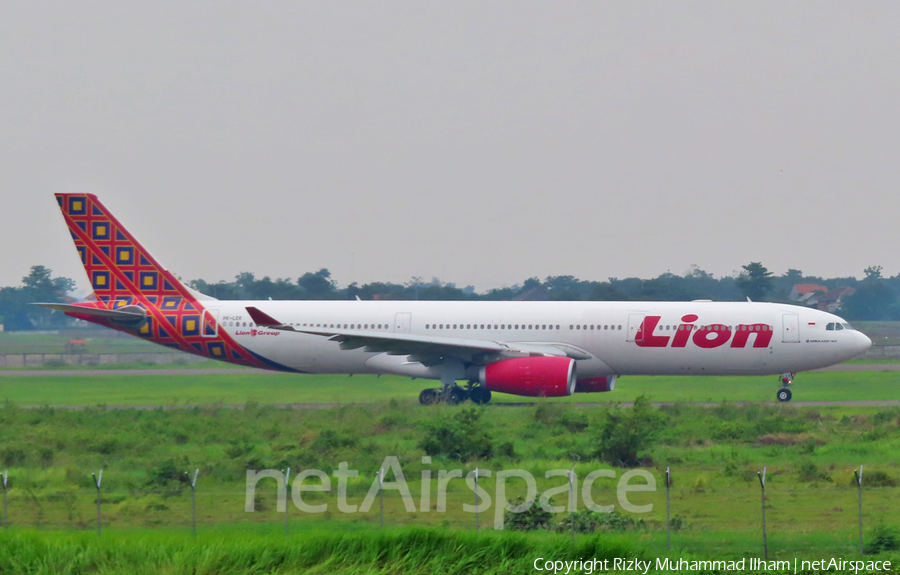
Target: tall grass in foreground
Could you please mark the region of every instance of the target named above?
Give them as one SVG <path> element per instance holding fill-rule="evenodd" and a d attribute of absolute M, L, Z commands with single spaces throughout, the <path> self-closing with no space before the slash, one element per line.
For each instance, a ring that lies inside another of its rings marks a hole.
<path fill-rule="evenodd" d="M 439 573 L 446 575 L 457 573 L 509 573 L 532 572 L 536 558 L 559 560 L 649 557 L 635 547 L 599 536 L 579 538 L 573 546 L 567 537 L 550 534 L 480 533 L 413 528 L 345 533 L 311 531 L 295 536 L 248 534 L 207 534 L 194 538 L 168 533 L 142 531 L 122 534 L 59 533 L 22 532 L 0 539 L 0 572 L 42 574 L 87 573 L 127 573 L 131 575 L 181 573 L 205 574 L 260 573 L 283 574 L 304 573 Z"/>

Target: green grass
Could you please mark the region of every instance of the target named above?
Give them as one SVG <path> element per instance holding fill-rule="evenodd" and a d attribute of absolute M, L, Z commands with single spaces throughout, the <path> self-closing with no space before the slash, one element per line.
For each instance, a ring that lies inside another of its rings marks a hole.
<path fill-rule="evenodd" d="M 422 388 L 435 386 L 435 382 L 388 376 L 367 376 L 305 375 L 249 372 L 237 368 L 233 374 L 209 374 L 185 372 L 174 375 L 0 376 L 0 399 L 27 405 L 112 405 L 241 404 L 251 400 L 263 404 L 306 403 L 367 403 L 400 399 L 415 400 Z M 577 402 L 598 403 L 632 401 L 641 394 L 662 402 L 685 401 L 713 402 L 728 401 L 773 401 L 779 384 L 774 377 L 726 377 L 636 376 L 620 378 L 613 393 L 577 394 L 567 398 L 543 399 L 494 394 L 494 402 Z M 793 386 L 794 400 L 821 401 L 900 400 L 900 371 L 879 372 L 811 372 L 798 375 Z"/>
<path fill-rule="evenodd" d="M 365 401 L 321 409 L 282 409 L 252 404 L 241 410 L 210 406 L 176 410 L 22 409 L 10 403 L 0 406 L 0 464 L 10 472 L 9 509 L 14 533 L 27 529 L 91 531 L 95 525 L 95 494 L 90 474 L 104 468 L 102 503 L 103 537 L 118 533 L 157 545 L 142 529 L 159 530 L 159 545 L 182 555 L 177 538 L 186 536 L 190 523 L 190 489 L 182 482 L 184 472 L 201 468 L 197 494 L 198 522 L 202 536 L 259 534 L 262 547 L 282 529 L 283 513 L 277 510 L 273 480 L 265 480 L 257 487 L 257 512 L 244 512 L 246 469 L 321 469 L 329 474 L 344 460 L 360 474 L 349 481 L 349 503 L 359 505 L 375 480 L 374 473 L 388 454 L 399 457 L 417 508 L 409 513 L 394 491 L 385 496 L 385 524 L 392 527 L 424 527 L 466 532 L 474 527 L 474 516 L 461 510 L 473 495 L 461 480 L 452 480 L 447 492 L 447 512 L 436 511 L 437 489 L 432 479 L 429 509 L 421 508 L 422 471 L 490 469 L 524 469 L 536 477 L 539 492 L 565 483 L 544 475 L 549 470 L 574 468 L 579 480 L 596 469 L 612 469 L 616 479 L 599 479 L 594 486 L 594 500 L 621 508 L 614 487 L 624 471 L 596 459 L 599 433 L 616 408 L 539 399 L 536 406 L 487 406 L 476 410 L 482 416 L 465 432 L 483 432 L 493 444 L 489 456 L 465 461 L 440 453 L 426 464 L 421 439 L 435 423 L 471 408 L 417 405 L 418 382 L 387 378 L 321 378 L 275 374 L 191 375 L 170 376 L 48 378 L 8 376 L 33 399 L 35 387 L 50 384 L 60 403 L 116 403 L 115 390 L 135 387 L 127 397 L 149 403 L 166 403 L 169 396 L 202 403 L 204 390 L 222 394 L 223 386 L 209 383 L 230 381 L 238 403 L 252 397 L 263 403 L 262 389 L 284 394 L 307 391 L 301 402 L 320 393 L 324 383 L 349 383 Z M 601 537 L 658 555 L 664 550 L 665 495 L 661 472 L 671 466 L 675 482 L 671 494 L 672 513 L 684 518 L 689 527 L 672 535 L 676 553 L 716 558 L 759 555 L 759 469 L 768 467 L 767 512 L 772 557 L 853 555 L 856 543 L 856 491 L 850 484 L 854 468 L 865 463 L 867 478 L 879 472 L 900 483 L 900 407 L 855 407 L 800 408 L 789 405 L 719 403 L 712 408 L 682 403 L 652 409 L 663 425 L 639 457 L 660 488 L 629 496 L 635 505 L 652 504 L 644 530 Z M 329 504 L 328 512 L 316 515 L 291 510 L 291 531 L 314 534 L 323 530 L 342 536 L 366 532 L 359 545 L 387 545 L 384 539 L 365 539 L 378 525 L 378 503 L 365 513 L 346 514 L 337 510 L 334 494 L 307 493 L 304 501 Z M 867 538 L 876 524 L 900 525 L 900 509 L 895 504 L 898 488 L 865 484 L 864 511 Z M 348 560 L 303 568 L 378 572 L 386 566 Z M 364 386 L 386 381 L 387 386 L 408 386 L 401 397 L 378 401 Z M 103 558 L 97 572 L 125 570 L 138 554 Z M 143 556 L 157 571 L 190 572 L 195 566 L 162 565 L 163 551 Z M 50 534 L 47 541 L 70 552 L 90 540 Z M 207 549 L 214 556 L 258 557 L 252 548 Z M 808 376 L 850 375 L 857 390 L 869 379 L 893 374 L 862 372 Z M 525 491 L 522 481 L 510 482 L 510 501 Z M 408 572 L 427 572 L 438 564 L 408 564 Z M 83 558 L 69 557 L 74 572 L 96 571 L 79 563 Z M 674 388 L 705 378 L 668 378 Z M 494 497 L 497 479 L 484 478 L 481 485 Z M 493 508 L 481 517 L 481 527 L 489 528 L 494 519 Z M 223 557 L 215 562 L 224 572 L 236 568 Z M 28 557 L 31 552 L 19 547 L 9 557 Z M 84 557 L 104 557 L 102 550 L 85 551 Z M 278 563 L 295 569 L 295 556 Z M 438 567 L 451 571 L 464 568 L 450 563 Z M 334 393 L 348 394 L 347 389 L 333 384 Z M 3 552 L 0 544 L 0 570 L 6 571 Z M 259 572 L 280 572 L 271 567 L 259 567 Z M 46 569 L 60 568 L 55 558 Z M 547 541 L 567 540 L 547 534 Z M 133 544 L 118 538 L 123 549 Z"/>
<path fill-rule="evenodd" d="M 101 538 L 89 533 L 18 533 L 7 539 L 0 539 L 0 571 L 40 574 L 81 573 L 129 573 L 133 575 L 169 573 L 221 574 L 254 573 L 288 574 L 301 573 L 442 573 L 449 574 L 530 572 L 535 559 L 542 557 L 571 560 L 586 557 L 605 559 L 640 556 L 646 553 L 638 545 L 597 537 L 584 537 L 573 548 L 566 538 L 544 534 L 478 533 L 408 528 L 350 532 L 308 531 L 293 537 L 247 533 L 216 533 L 199 535 L 196 539 L 180 534 L 141 531 L 127 534 L 104 533 Z"/>

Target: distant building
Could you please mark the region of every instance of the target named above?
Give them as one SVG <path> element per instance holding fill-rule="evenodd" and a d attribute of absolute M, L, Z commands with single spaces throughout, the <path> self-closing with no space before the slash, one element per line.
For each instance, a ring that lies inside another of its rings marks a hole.
<path fill-rule="evenodd" d="M 837 313 L 841 308 L 842 302 L 842 298 L 855 293 L 855 289 L 847 286 L 843 286 L 830 291 L 825 294 L 818 297 L 817 304 L 817 309 L 831 313 Z"/>
<path fill-rule="evenodd" d="M 818 297 L 828 292 L 828 287 L 815 284 L 795 284 L 792 289 L 789 296 L 788 300 L 799 305 L 812 306 L 817 306 Z"/>

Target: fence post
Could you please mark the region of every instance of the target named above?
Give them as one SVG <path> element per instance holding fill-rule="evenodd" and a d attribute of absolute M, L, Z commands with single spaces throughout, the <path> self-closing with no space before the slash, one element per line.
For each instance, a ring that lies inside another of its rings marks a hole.
<path fill-rule="evenodd" d="M 91 474 L 94 481 L 97 494 L 97 533 L 99 537 L 101 534 L 101 491 L 102 473 L 102 469 L 99 470 L 99 475 Z"/>
<path fill-rule="evenodd" d="M 758 475 L 761 487 L 762 517 L 762 532 L 763 536 L 764 558 L 767 561 L 767 541 L 766 530 L 765 507 L 765 490 L 766 470 L 765 466 L 760 474 L 758 471 Z"/>
<path fill-rule="evenodd" d="M 863 465 L 860 465 L 858 472 L 854 469 L 854 473 L 858 489 L 858 509 L 859 531 L 859 537 L 860 555 L 864 556 L 863 537 L 863 527 L 862 504 L 862 487 Z"/>
<path fill-rule="evenodd" d="M 574 483 L 574 464 L 572 468 L 569 472 L 569 496 L 570 518 L 571 541 L 574 546 L 575 536 L 574 522 L 575 512 L 575 501 L 574 494 L 575 490 Z"/>
<path fill-rule="evenodd" d="M 289 534 L 289 481 L 290 469 L 289 467 L 284 471 L 285 479 L 285 535 Z"/>
<path fill-rule="evenodd" d="M 477 532 L 479 529 L 479 522 L 478 509 L 479 505 L 478 482 L 478 467 L 476 467 L 475 472 L 474 478 L 475 482 L 475 527 Z"/>
<path fill-rule="evenodd" d="M 2 478 L 3 494 L 3 516 L 4 530 L 5 534 L 8 534 L 8 530 L 9 522 L 8 524 L 7 501 L 8 473 L 8 469 L 4 471 Z"/>
<path fill-rule="evenodd" d="M 199 470 L 197 467 L 193 478 L 190 482 L 191 491 L 192 513 L 192 534 L 196 536 L 196 512 L 195 491 L 195 487 Z M 189 473 L 185 471 L 185 475 L 189 477 Z"/>
<path fill-rule="evenodd" d="M 380 468 L 378 473 L 379 489 L 380 513 L 380 527 L 384 527 L 384 511 L 383 498 L 384 496 L 383 487 L 384 467 Z"/>
<path fill-rule="evenodd" d="M 671 468 L 667 467 L 666 472 L 666 518 L 667 540 L 667 550 L 670 550 L 670 494 L 671 478 L 670 469 Z"/>

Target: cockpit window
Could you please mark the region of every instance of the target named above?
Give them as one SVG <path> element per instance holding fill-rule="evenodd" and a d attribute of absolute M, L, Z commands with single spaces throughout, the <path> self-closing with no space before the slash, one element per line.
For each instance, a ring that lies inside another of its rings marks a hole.
<path fill-rule="evenodd" d="M 842 323 L 844 324 L 841 324 L 845 330 L 854 330 L 851 325 L 847 323 Z"/>
<path fill-rule="evenodd" d="M 842 325 L 843 324 L 837 323 L 835 325 L 835 331 L 840 331 L 844 329 Z"/>
<path fill-rule="evenodd" d="M 835 323 L 828 323 L 826 327 L 826 330 L 829 331 L 834 331 L 835 329 Z"/>

